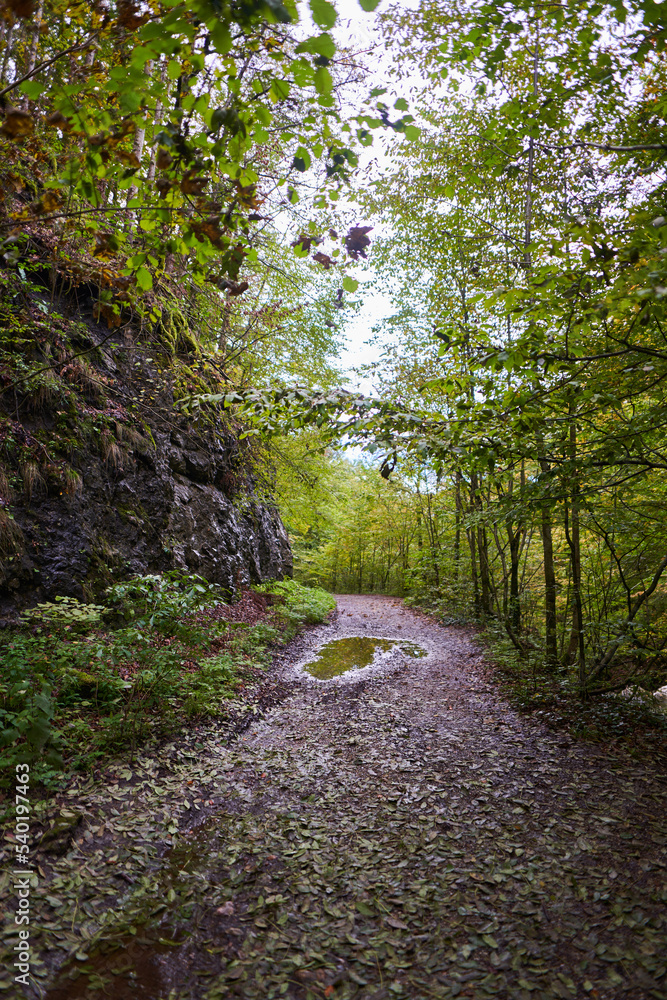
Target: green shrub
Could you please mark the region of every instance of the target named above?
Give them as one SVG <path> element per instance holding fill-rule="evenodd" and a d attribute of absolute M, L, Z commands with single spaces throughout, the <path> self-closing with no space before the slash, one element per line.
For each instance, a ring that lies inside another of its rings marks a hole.
<path fill-rule="evenodd" d="M 284 622 L 290 631 L 295 630 L 302 624 L 315 624 L 323 622 L 336 605 L 335 599 L 329 593 L 318 587 L 308 587 L 290 579 L 279 581 L 273 581 L 254 588 L 260 593 L 282 596 L 285 600 L 285 604 L 276 610 L 276 618 Z"/>

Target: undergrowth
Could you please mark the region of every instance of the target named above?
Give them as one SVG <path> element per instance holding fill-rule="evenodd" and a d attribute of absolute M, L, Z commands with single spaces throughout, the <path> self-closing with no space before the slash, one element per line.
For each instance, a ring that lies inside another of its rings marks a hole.
<path fill-rule="evenodd" d="M 89 770 L 103 758 L 137 746 L 147 735 L 163 735 L 191 720 L 220 716 L 246 680 L 266 667 L 268 647 L 291 640 L 303 625 L 322 621 L 335 604 L 330 595 L 287 581 L 269 583 L 245 593 L 237 604 L 228 605 L 223 590 L 200 577 L 172 571 L 165 574 L 141 576 L 108 588 L 104 605 L 84 605 L 69 597 L 40 605 L 24 616 L 22 624 L 0 637 L 0 660 L 4 666 L 0 680 L 0 750 L 4 767 L 0 782 L 7 784 L 17 763 L 30 763 L 32 778 L 48 787 L 59 783 L 64 771 Z"/>
<path fill-rule="evenodd" d="M 566 729 L 573 737 L 613 747 L 622 747 L 637 756 L 660 756 L 666 759 L 667 714 L 658 707 L 649 690 L 634 685 L 622 691 L 614 690 L 582 696 L 574 668 L 562 668 L 552 672 L 545 670 L 543 658 L 538 649 L 521 658 L 500 627 L 487 623 L 479 635 L 495 668 L 502 693 L 514 708 L 523 712 L 531 712 L 541 721 L 553 728 Z"/>

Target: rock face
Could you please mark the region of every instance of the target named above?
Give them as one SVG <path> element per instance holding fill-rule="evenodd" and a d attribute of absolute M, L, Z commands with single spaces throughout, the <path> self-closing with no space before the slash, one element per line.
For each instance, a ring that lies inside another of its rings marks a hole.
<path fill-rule="evenodd" d="M 3 421 L 23 449 L 40 455 L 47 446 L 53 459 L 34 475 L 29 496 L 20 486 L 21 467 L 17 462 L 11 508 L 14 538 L 9 551 L 0 552 L 0 614 L 62 594 L 89 600 L 114 581 L 143 573 L 178 569 L 199 574 L 234 593 L 252 583 L 292 574 L 292 557 L 288 538 L 275 506 L 259 495 L 250 447 L 239 441 L 238 431 L 212 415 L 196 424 L 174 411 L 171 387 L 152 366 L 152 359 L 135 351 L 120 364 L 112 351 L 99 352 L 95 376 L 113 390 L 92 398 L 70 393 L 65 411 L 49 404 L 36 414 L 26 407 L 18 422 L 9 411 Z M 138 385 L 162 386 L 149 408 L 142 405 Z M 67 467 L 69 477 L 53 478 L 60 468 Z"/>
<path fill-rule="evenodd" d="M 214 481 L 215 465 L 201 448 L 174 445 L 167 436 L 158 434 L 154 451 L 142 454 L 133 468 L 109 472 L 97 456 L 89 453 L 87 467 L 81 469 L 82 491 L 72 496 L 34 498 L 30 503 L 20 502 L 14 509 L 14 518 L 24 537 L 24 552 L 5 562 L 2 585 L 5 601 L 22 605 L 33 599 L 52 599 L 56 595 L 91 596 L 103 585 L 124 577 L 175 568 L 197 573 L 233 592 L 254 583 L 291 574 L 292 560 L 288 537 L 276 509 L 243 494 L 230 500 Z M 207 474 L 203 463 L 208 458 Z"/>

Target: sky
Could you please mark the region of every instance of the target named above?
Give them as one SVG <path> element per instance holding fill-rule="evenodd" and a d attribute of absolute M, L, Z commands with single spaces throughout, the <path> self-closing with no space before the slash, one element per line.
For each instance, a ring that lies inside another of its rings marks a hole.
<path fill-rule="evenodd" d="M 340 364 L 354 387 L 370 393 L 373 381 L 369 378 L 358 378 L 353 371 L 355 367 L 374 363 L 378 356 L 379 348 L 368 343 L 372 335 L 372 329 L 382 318 L 390 315 L 392 310 L 390 299 L 373 287 L 372 265 L 356 269 L 348 268 L 350 274 L 360 281 L 359 294 L 362 302 L 360 310 L 350 314 L 346 324 L 347 348 L 341 353 Z M 376 16 L 393 4 L 390 0 L 381 0 L 374 13 L 363 12 L 357 0 L 334 0 L 340 17 L 331 32 L 340 44 L 350 45 L 359 50 L 369 48 L 380 40 L 376 25 Z M 361 170 L 374 158 L 384 160 L 376 132 L 376 141 L 373 146 L 361 152 L 360 163 Z M 380 61 L 377 65 L 377 80 L 371 78 L 369 85 L 386 85 L 388 81 L 382 77 Z M 364 220 L 358 222 L 370 224 L 372 220 Z"/>

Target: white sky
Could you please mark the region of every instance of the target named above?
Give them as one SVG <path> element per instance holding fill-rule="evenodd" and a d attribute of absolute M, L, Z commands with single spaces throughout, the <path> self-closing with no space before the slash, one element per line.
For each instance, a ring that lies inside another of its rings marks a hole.
<path fill-rule="evenodd" d="M 374 289 L 372 267 L 348 268 L 348 272 L 360 281 L 359 295 L 363 301 L 359 312 L 349 314 L 346 325 L 347 346 L 341 355 L 340 362 L 343 369 L 350 378 L 353 386 L 369 393 L 372 387 L 372 379 L 360 379 L 350 370 L 359 366 L 373 363 L 378 357 L 379 347 L 370 345 L 368 341 L 373 335 L 373 328 L 382 318 L 390 315 L 392 310 L 391 303 L 388 297 Z M 331 32 L 340 43 L 362 50 L 371 47 L 379 41 L 379 33 L 375 25 L 376 16 L 391 5 L 392 0 L 381 0 L 375 12 L 369 13 L 363 11 L 357 0 L 333 0 L 340 16 Z M 382 134 L 379 130 L 374 133 L 375 139 L 373 146 L 361 151 L 360 165 L 362 169 L 374 158 L 384 160 L 380 145 Z M 369 79 L 369 90 L 372 85 L 385 86 L 389 83 L 383 76 L 379 62 L 377 68 L 377 79 Z M 360 219 L 359 224 L 371 224 L 373 219 Z M 392 104 L 394 99 L 388 96 L 387 103 Z M 375 233 L 370 232 L 371 241 Z"/>

